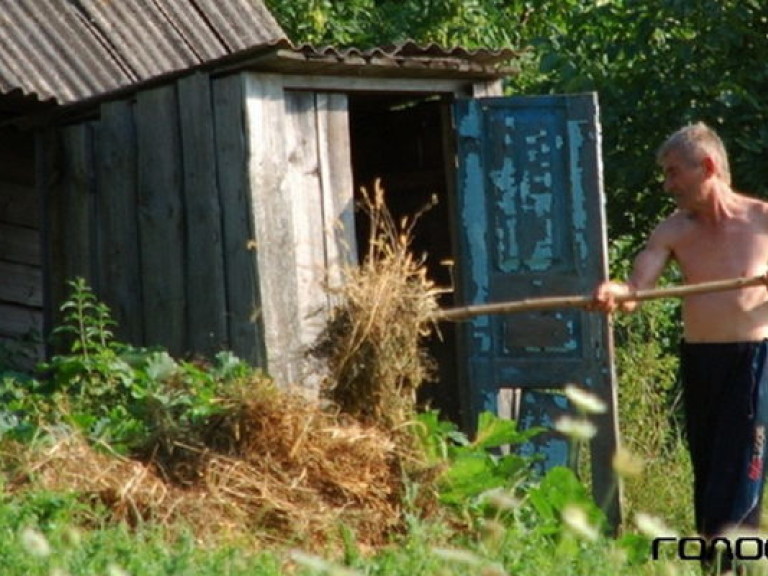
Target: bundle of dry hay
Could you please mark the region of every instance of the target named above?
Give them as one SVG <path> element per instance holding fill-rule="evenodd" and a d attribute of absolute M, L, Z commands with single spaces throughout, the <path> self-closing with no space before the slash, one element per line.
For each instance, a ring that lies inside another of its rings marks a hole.
<path fill-rule="evenodd" d="M 397 222 L 393 219 L 384 202 L 384 192 L 377 180 L 372 197 L 363 190 L 363 206 L 370 218 L 368 251 L 361 266 L 346 268 L 342 285 L 334 290 L 341 304 L 335 308 L 326 327 L 312 353 L 326 361 L 330 373 L 321 392 L 344 412 L 366 422 L 373 422 L 393 429 L 411 419 L 415 406 L 417 389 L 433 376 L 434 366 L 424 347 L 424 339 L 436 329 L 434 319 L 438 306 L 438 295 L 446 290 L 439 288 L 428 277 L 423 257 L 415 258 L 410 249 L 413 228 L 421 213 Z"/>
<path fill-rule="evenodd" d="M 39 489 L 79 493 L 84 501 L 105 505 L 112 520 L 134 525 L 148 521 L 172 529 L 183 525 L 191 527 L 201 541 L 210 542 L 232 537 L 258 545 L 268 543 L 299 543 L 310 551 L 332 545 L 340 536 L 338 528 L 341 523 L 354 531 L 362 545 L 378 546 L 401 527 L 402 455 L 388 433 L 324 410 L 301 396 L 285 394 L 259 378 L 222 421 L 217 422 L 212 446 L 177 446 L 171 459 L 141 462 L 93 448 L 84 438 L 70 432 L 46 446 L 31 451 L 28 445 L 3 444 L 2 460 L 8 476 L 7 490 L 16 492 Z"/>

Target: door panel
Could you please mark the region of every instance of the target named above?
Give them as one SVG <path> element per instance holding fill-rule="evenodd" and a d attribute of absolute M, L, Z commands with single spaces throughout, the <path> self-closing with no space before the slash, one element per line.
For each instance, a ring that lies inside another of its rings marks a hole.
<path fill-rule="evenodd" d="M 607 274 L 606 239 L 600 157 L 600 135 L 595 94 L 568 96 L 496 98 L 457 101 L 454 110 L 457 143 L 458 281 L 458 301 L 462 306 L 540 297 L 590 293 Z M 497 412 L 498 391 L 511 388 L 530 391 L 529 398 L 552 398 L 532 393 L 537 389 L 556 390 L 571 382 L 591 390 L 605 401 L 610 410 L 596 422 L 602 431 L 593 443 L 593 465 L 596 492 L 611 490 L 610 460 L 616 445 L 615 394 L 611 336 L 606 315 L 564 308 L 556 311 L 478 316 L 462 324 L 460 332 L 465 423 L 471 431 L 481 410 Z M 532 414 L 549 412 L 528 410 Z"/>
<path fill-rule="evenodd" d="M 604 222 L 599 173 L 597 110 L 594 95 L 565 97 L 501 98 L 459 101 L 456 105 L 459 165 L 458 200 L 461 222 L 459 253 L 460 297 L 465 305 L 536 297 L 589 293 L 606 273 Z M 572 381 L 588 387 L 596 386 L 609 359 L 604 353 L 605 318 L 574 310 L 477 317 L 464 326 L 473 411 L 495 408 L 493 397 L 498 388 L 512 385 L 520 387 L 557 387 Z"/>

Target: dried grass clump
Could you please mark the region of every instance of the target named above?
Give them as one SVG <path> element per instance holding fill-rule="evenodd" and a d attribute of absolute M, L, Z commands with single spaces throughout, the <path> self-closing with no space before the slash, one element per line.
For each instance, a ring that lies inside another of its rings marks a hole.
<path fill-rule="evenodd" d="M 172 529 L 182 525 L 191 527 L 203 542 L 235 537 L 258 543 L 300 543 L 305 549 L 319 549 L 332 544 L 340 537 L 340 523 L 353 530 L 363 545 L 378 546 L 401 527 L 400 503 L 402 492 L 401 456 L 388 433 L 329 412 L 301 396 L 282 393 L 260 379 L 223 420 L 216 423 L 214 446 L 176 446 L 172 456 L 160 461 L 141 462 L 94 449 L 85 439 L 71 432 L 45 447 L 3 445 L 2 461 L 9 474 L 8 490 L 15 491 L 43 489 L 79 493 L 85 502 L 105 504 L 112 520 L 133 525 L 147 521 Z"/>
<path fill-rule="evenodd" d="M 402 473 L 397 448 L 388 435 L 380 430 L 325 411 L 301 396 L 281 394 L 278 403 L 267 395 L 247 400 L 232 425 L 238 439 L 238 459 L 216 457 L 209 460 L 205 479 L 212 494 L 238 500 L 241 508 L 250 508 L 250 514 L 260 516 L 259 524 L 279 533 L 289 533 L 324 541 L 342 522 L 353 528 L 364 541 L 370 544 L 381 543 L 391 531 L 399 526 L 400 518 L 399 502 L 402 491 Z"/>
<path fill-rule="evenodd" d="M 362 265 L 345 269 L 342 285 L 336 289 L 341 303 L 334 310 L 312 353 L 327 362 L 329 373 L 321 392 L 344 412 L 366 422 L 374 422 L 393 429 L 412 418 L 418 388 L 432 377 L 434 367 L 422 344 L 435 328 L 434 318 L 438 307 L 437 297 L 442 291 L 427 276 L 424 259 L 414 257 L 410 251 L 413 228 L 420 214 L 395 222 L 384 202 L 384 193 L 377 180 L 372 198 L 363 190 L 363 207 L 370 216 L 369 248 Z"/>
<path fill-rule="evenodd" d="M 11 492 L 21 492 L 34 489 L 79 493 L 85 502 L 105 504 L 113 519 L 133 525 L 148 519 L 151 511 L 158 512 L 169 497 L 171 491 L 149 466 L 110 452 L 97 450 L 84 438 L 76 432 L 60 432 L 52 434 L 44 444 L 29 445 L 14 443 L 3 443 L 2 463 L 10 475 L 6 488 Z"/>

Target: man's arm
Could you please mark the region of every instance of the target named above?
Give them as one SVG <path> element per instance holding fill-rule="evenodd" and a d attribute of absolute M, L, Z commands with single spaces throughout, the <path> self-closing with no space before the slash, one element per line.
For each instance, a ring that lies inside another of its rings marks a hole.
<path fill-rule="evenodd" d="M 670 238 L 670 224 L 669 220 L 659 225 L 651 235 L 645 247 L 635 258 L 632 271 L 628 280 L 624 282 L 608 280 L 598 285 L 595 291 L 595 302 L 594 309 L 610 313 L 618 309 L 624 312 L 633 312 L 639 304 L 635 301 L 617 301 L 618 297 L 629 295 L 638 290 L 653 288 L 661 275 L 672 254 Z"/>

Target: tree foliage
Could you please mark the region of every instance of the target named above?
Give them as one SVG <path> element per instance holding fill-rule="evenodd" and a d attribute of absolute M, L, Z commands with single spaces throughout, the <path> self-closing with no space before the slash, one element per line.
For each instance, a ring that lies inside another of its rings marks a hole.
<path fill-rule="evenodd" d="M 718 130 L 729 149 L 736 188 L 761 196 L 768 196 L 768 166 L 764 161 L 768 143 L 768 104 L 761 97 L 768 85 L 768 10 L 756 0 L 625 0 L 586 4 L 567 15 L 566 33 L 531 39 L 537 51 L 540 76 L 522 89 L 529 91 L 560 92 L 597 91 L 600 99 L 606 186 L 612 234 L 642 237 L 669 207 L 669 201 L 661 190 L 654 152 L 667 135 L 686 123 L 703 120 Z"/>
<path fill-rule="evenodd" d="M 606 189 L 611 236 L 629 236 L 639 242 L 670 205 L 659 184 L 659 172 L 655 165 L 655 149 L 670 132 L 691 121 L 702 120 L 717 128 L 729 148 L 735 187 L 755 195 L 768 196 L 768 102 L 762 96 L 768 87 L 768 7 L 758 0 L 485 0 L 268 0 L 268 5 L 293 41 L 325 45 L 366 47 L 396 43 L 410 38 L 420 43 L 435 42 L 445 46 L 490 47 L 508 46 L 521 50 L 522 73 L 509 82 L 508 93 L 563 93 L 597 91 L 600 99 Z"/>
<path fill-rule="evenodd" d="M 445 46 L 484 47 L 517 46 L 524 42 L 523 31 L 543 26 L 553 11 L 548 2 L 533 2 L 522 0 L 299 0 L 288 2 L 281 0 L 267 0 L 267 4 L 293 42 L 319 45 L 352 46 L 362 48 L 392 44 L 410 40 L 425 43 L 434 42 Z"/>

